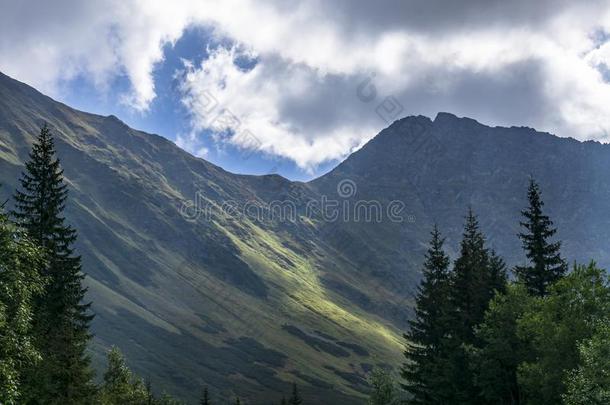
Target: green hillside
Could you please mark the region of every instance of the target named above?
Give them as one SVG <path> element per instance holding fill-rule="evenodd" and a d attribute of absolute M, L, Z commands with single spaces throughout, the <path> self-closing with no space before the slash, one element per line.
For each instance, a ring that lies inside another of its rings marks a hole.
<path fill-rule="evenodd" d="M 324 278 L 337 277 L 371 301 L 388 300 L 362 280 L 354 264 L 315 238 L 321 226 L 316 219 L 286 223 L 269 218 L 258 221 L 232 216 L 220 208 L 225 201 L 265 203 L 297 189 L 305 196 L 316 195 L 306 184 L 293 184 L 278 176 L 251 177 L 234 175 L 186 153 L 166 139 L 130 129 L 115 117 L 103 117 L 73 110 L 4 75 L 0 79 L 0 177 L 3 199 L 11 196 L 34 135 L 43 121 L 48 122 L 57 138 L 57 146 L 71 194 L 66 216 L 79 232 L 78 252 L 82 254 L 94 312 L 95 360 L 100 365 L 105 351 L 112 343 L 122 348 L 135 371 L 151 379 L 155 385 L 185 399 L 194 399 L 204 382 L 216 393 L 234 393 L 257 400 L 280 397 L 294 380 L 302 387 L 306 398 L 323 398 L 330 403 L 358 403 L 366 391 L 365 374 L 373 364 L 400 362 L 400 331 L 386 319 L 357 306 L 324 285 Z M 180 214 L 184 204 L 194 200 L 218 208 L 210 218 L 201 215 L 195 221 Z"/>
<path fill-rule="evenodd" d="M 454 259 L 466 211 L 472 206 L 491 245 L 513 266 L 525 261 L 517 236 L 520 210 L 526 205 L 525 189 L 532 174 L 542 187 L 549 214 L 556 220 L 564 258 L 584 262 L 594 257 L 602 268 L 609 267 L 610 211 L 610 145 L 559 138 L 527 128 L 493 128 L 443 112 L 433 120 L 422 116 L 399 119 L 329 173 L 308 183 L 292 182 L 277 175 L 257 176 L 235 175 L 185 152 L 166 139 L 132 129 L 117 119 L 73 110 L 0 73 L 0 197 L 3 201 L 11 196 L 34 137 L 44 121 L 52 127 L 70 191 L 70 202 L 65 215 L 79 233 L 78 251 L 82 256 L 94 312 L 94 360 L 101 369 L 105 352 L 112 343 L 120 347 L 134 371 L 181 399 L 193 401 L 205 383 L 215 395 L 238 395 L 260 404 L 279 400 L 296 380 L 309 404 L 363 404 L 368 390 L 366 375 L 374 365 L 398 366 L 402 361 L 402 338 L 419 278 L 419 269 L 433 223 L 437 223 L 447 239 L 446 247 Z M 381 217 L 374 211 L 357 211 L 363 203 L 380 205 Z M 319 210 L 322 200 L 337 203 L 334 212 Z M 390 219 L 387 209 L 397 202 L 399 208 Z M 280 213 L 289 206 L 294 217 Z"/>

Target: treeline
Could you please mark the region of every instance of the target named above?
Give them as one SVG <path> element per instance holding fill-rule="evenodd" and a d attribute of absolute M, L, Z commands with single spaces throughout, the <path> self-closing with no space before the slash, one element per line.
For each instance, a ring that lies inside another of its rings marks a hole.
<path fill-rule="evenodd" d="M 574 264 L 571 273 L 560 253 L 561 243 L 552 240 L 556 232 L 553 223 L 545 213 L 539 186 L 531 179 L 528 191 L 529 206 L 522 212 L 522 231 L 519 235 L 528 264 L 513 268 L 514 277 L 509 279 L 504 261 L 486 246 L 485 238 L 472 211 L 467 214 L 459 256 L 452 264 L 443 247 L 444 241 L 438 228 L 434 227 L 423 267 L 423 277 L 416 300 L 415 316 L 405 337 L 406 341 L 405 360 L 402 368 L 400 389 L 388 372 L 377 370 L 371 379 L 373 387 L 370 405 L 406 404 L 538 404 L 595 405 L 610 404 L 610 283 L 607 273 L 592 262 L 587 265 Z"/>
<path fill-rule="evenodd" d="M 81 270 L 81 258 L 73 250 L 78 235 L 62 216 L 69 195 L 50 129 L 44 125 L 34 143 L 20 180 L 20 188 L 14 194 L 15 207 L 9 214 L 5 210 L 6 202 L 0 206 L 0 404 L 113 405 L 173 405 L 182 403 L 165 394 L 154 395 L 150 382 L 146 382 L 129 369 L 123 355 L 118 348 L 112 346 L 107 355 L 107 366 L 100 386 L 94 382 L 94 375 L 87 349 L 91 339 L 90 326 L 93 316 L 90 303 L 85 301 L 86 289 L 83 285 L 84 274 Z M 242 404 L 241 398 L 226 398 L 216 395 L 217 401 L 212 401 L 208 388 L 204 388 L 199 401 L 200 405 L 229 404 Z M 284 405 L 301 405 L 303 401 L 295 383 L 289 395 L 277 403 Z"/>

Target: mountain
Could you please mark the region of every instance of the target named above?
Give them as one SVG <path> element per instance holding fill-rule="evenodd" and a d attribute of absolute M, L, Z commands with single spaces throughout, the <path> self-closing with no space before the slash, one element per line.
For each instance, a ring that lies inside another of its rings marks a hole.
<path fill-rule="evenodd" d="M 594 259 L 606 269 L 610 264 L 610 250 L 605 246 L 610 238 L 609 220 L 610 192 L 610 145 L 592 141 L 580 142 L 571 138 L 561 138 L 526 127 L 489 127 L 467 118 L 459 118 L 449 113 L 439 113 L 434 120 L 422 116 L 406 118 L 396 121 L 327 175 L 310 182 L 320 192 L 331 192 L 340 179 L 349 179 L 358 185 L 357 199 L 385 198 L 403 200 L 414 223 L 394 227 L 391 232 L 386 224 L 366 225 L 368 242 L 380 245 L 391 243 L 402 244 L 394 249 L 395 257 L 383 268 L 386 273 L 396 273 L 396 261 L 407 260 L 417 249 L 422 237 L 436 222 L 447 237 L 448 247 L 456 249 L 460 240 L 465 212 L 470 205 L 479 216 L 482 228 L 488 237 L 488 242 L 513 265 L 523 263 L 524 259 L 518 237 L 520 212 L 525 206 L 528 180 L 532 175 L 541 185 L 546 209 L 559 228 L 558 238 L 563 240 L 563 255 L 571 260 L 586 261 Z"/>
<path fill-rule="evenodd" d="M 526 188 L 530 174 L 541 184 L 548 211 L 557 224 L 565 258 L 581 261 L 595 260 L 604 267 L 610 263 L 605 243 L 609 238 L 610 146 L 592 142 L 580 142 L 524 128 L 495 128 L 442 112 L 433 120 L 421 116 L 399 119 L 326 175 L 307 183 L 293 182 L 276 175 L 258 176 L 235 175 L 185 152 L 164 138 L 132 129 L 118 119 L 80 112 L 0 73 L 0 199 L 10 199 L 34 137 L 44 121 L 52 127 L 71 196 L 65 215 L 79 232 L 78 251 L 82 256 L 94 312 L 94 361 L 101 369 L 105 350 L 113 344 L 122 348 L 135 372 L 151 379 L 153 386 L 192 401 L 205 383 L 217 395 L 249 397 L 256 403 L 278 401 L 296 380 L 310 404 L 363 404 L 367 389 L 366 374 L 374 364 L 396 367 L 402 360 L 402 337 L 419 277 L 419 268 L 432 225 L 436 222 L 447 237 L 447 249 L 455 256 L 467 208 L 473 207 L 490 244 L 513 266 L 524 261 L 517 236 L 519 212 L 526 204 Z"/>
<path fill-rule="evenodd" d="M 133 130 L 116 118 L 78 112 L 6 76 L 0 76 L 0 176 L 2 200 L 11 197 L 33 140 L 43 122 L 48 122 L 56 136 L 57 148 L 71 192 L 65 216 L 79 232 L 78 251 L 82 256 L 94 312 L 94 360 L 101 368 L 105 349 L 114 344 L 122 349 L 136 372 L 151 379 L 153 386 L 192 401 L 205 382 L 212 392 L 226 396 L 236 394 L 259 401 L 279 400 L 294 380 L 300 385 L 306 399 L 320 403 L 348 404 L 361 402 L 366 390 L 365 373 L 373 364 L 399 361 L 401 347 L 400 330 L 385 318 L 361 308 L 323 284 L 321 280 L 339 276 L 344 284 L 370 301 L 382 300 L 380 292 L 369 292 L 352 261 L 327 246 L 317 236 L 321 228 L 318 219 L 294 222 L 273 218 L 242 218 L 223 208 L 229 203 L 265 205 L 268 201 L 281 201 L 293 195 L 302 200 L 317 198 L 315 190 L 306 184 L 293 183 L 277 175 L 255 177 L 234 175 L 183 151 L 165 138 Z M 191 217 L 194 202 L 202 209 L 215 207 L 213 216 Z"/>

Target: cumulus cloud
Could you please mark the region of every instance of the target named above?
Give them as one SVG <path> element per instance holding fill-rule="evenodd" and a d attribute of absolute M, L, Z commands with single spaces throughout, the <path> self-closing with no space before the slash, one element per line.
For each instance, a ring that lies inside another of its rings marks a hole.
<path fill-rule="evenodd" d="M 341 158 L 386 126 L 393 113 L 434 115 L 439 111 L 449 111 L 498 125 L 528 125 L 564 136 L 607 141 L 610 134 L 610 85 L 608 81 L 610 61 L 610 6 L 607 1 L 574 2 L 565 0 L 517 1 L 481 0 L 443 1 L 389 0 L 374 2 L 359 0 L 322 1 L 238 0 L 118 1 L 82 2 L 63 0 L 56 2 L 7 2 L 0 17 L 0 70 L 52 93 L 59 91 L 58 84 L 82 74 L 92 79 L 101 89 L 120 74 L 128 78 L 132 87 L 123 102 L 144 112 L 157 95 L 151 72 L 163 61 L 163 47 L 178 40 L 189 26 L 205 26 L 226 44 L 210 50 L 206 60 L 189 60 L 177 77 L 183 104 L 190 112 L 192 132 L 177 139 L 178 143 L 193 152 L 205 153 L 201 136 L 212 136 L 218 141 L 291 159 L 307 170 L 322 162 Z M 357 88 L 368 78 L 375 97 L 362 97 Z M 239 63 L 241 57 L 251 60 L 247 67 Z"/>
<path fill-rule="evenodd" d="M 363 110 L 358 104 L 353 112 L 349 110 L 354 104 L 356 82 L 320 72 L 304 64 L 292 64 L 275 56 L 259 61 L 251 70 L 238 67 L 238 57 L 253 57 L 234 48 L 228 49 L 220 47 L 210 53 L 209 57 L 198 67 L 187 61 L 180 88 L 184 95 L 183 102 L 192 115 L 193 133 L 179 139 L 180 144 L 194 147 L 201 131 L 211 131 L 218 141 L 227 141 L 239 147 L 259 150 L 274 155 L 289 157 L 303 168 L 311 169 L 313 165 L 342 156 L 371 134 L 380 125 L 357 118 L 357 110 Z"/>
<path fill-rule="evenodd" d="M 114 0 L 92 1 L 59 0 L 51 2 L 41 1 L 20 1 L 0 0 L 0 68 L 5 73 L 31 84 L 40 89 L 55 95 L 61 94 L 60 84 L 82 75 L 90 79 L 102 90 L 106 89 L 110 82 L 120 76 L 126 76 L 131 83 L 132 91 L 124 96 L 124 101 L 136 109 L 144 111 L 155 96 L 155 91 L 152 73 L 154 66 L 163 59 L 162 47 L 177 40 L 190 22 L 189 8 L 180 6 L 180 1 L 171 3 L 177 7 L 168 7 L 168 3 L 157 1 L 126 1 Z"/>

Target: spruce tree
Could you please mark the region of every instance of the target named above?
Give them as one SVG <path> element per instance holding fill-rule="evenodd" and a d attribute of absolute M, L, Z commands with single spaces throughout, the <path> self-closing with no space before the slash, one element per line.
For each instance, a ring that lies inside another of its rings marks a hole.
<path fill-rule="evenodd" d="M 292 388 L 292 393 L 289 399 L 288 404 L 291 405 L 299 405 L 303 403 L 303 401 L 299 393 L 296 383 L 293 383 Z"/>
<path fill-rule="evenodd" d="M 482 322 L 490 301 L 498 288 L 505 289 L 506 277 L 503 261 L 494 253 L 490 253 L 485 246 L 485 237 L 480 231 L 478 221 L 471 208 L 466 218 L 466 223 L 460 247 L 460 255 L 455 262 L 451 282 L 451 302 L 454 319 L 453 326 L 455 335 L 465 343 L 469 344 L 475 342 L 474 328 Z"/>
<path fill-rule="evenodd" d="M 28 375 L 28 389 L 36 402 L 50 404 L 77 404 L 88 403 L 94 393 L 90 363 L 86 350 L 90 338 L 89 325 L 93 317 L 89 312 L 90 304 L 82 302 L 87 289 L 82 286 L 81 259 L 74 252 L 73 245 L 77 237 L 76 231 L 66 223 L 63 215 L 68 191 L 63 179 L 63 171 L 57 158 L 53 138 L 48 127 L 44 124 L 33 147 L 21 179 L 21 188 L 14 196 L 16 207 L 13 215 L 26 230 L 31 239 L 46 251 L 48 262 L 40 274 L 48 281 L 43 294 L 36 304 L 35 327 L 43 362 Z"/>
<path fill-rule="evenodd" d="M 500 293 L 502 294 L 506 292 L 508 284 L 508 278 L 505 261 L 493 250 L 492 250 L 489 257 L 490 285 L 492 289 L 496 291 L 496 293 Z"/>
<path fill-rule="evenodd" d="M 402 368 L 401 375 L 406 382 L 402 385 L 412 396 L 411 403 L 418 404 L 431 404 L 440 402 L 438 395 L 442 392 L 444 384 L 435 371 L 439 368 L 443 357 L 443 341 L 446 337 L 449 308 L 449 281 L 450 277 L 449 268 L 450 261 L 443 249 L 444 241 L 436 225 L 431 233 L 431 238 L 423 266 L 423 279 L 419 287 L 416 301 L 415 318 L 409 322 L 410 330 L 404 336 L 407 348 L 404 353 L 406 360 Z"/>
<path fill-rule="evenodd" d="M 561 241 L 552 242 L 548 240 L 555 235 L 556 231 L 551 220 L 543 212 L 544 203 L 542 200 L 539 185 L 531 178 L 528 190 L 529 207 L 521 212 L 525 220 L 519 223 L 526 230 L 519 234 L 526 256 L 530 263 L 529 265 L 516 267 L 515 271 L 520 282 L 524 283 L 530 293 L 537 296 L 545 296 L 548 291 L 548 287 L 564 275 L 568 267 L 560 255 Z"/>
<path fill-rule="evenodd" d="M 446 349 L 450 358 L 441 372 L 448 383 L 443 392 L 449 391 L 451 396 L 446 402 L 459 404 L 472 403 L 473 398 L 479 398 L 480 390 L 474 385 L 473 367 L 469 364 L 468 347 L 478 347 L 480 343 L 475 333 L 476 327 L 483 322 L 486 311 L 498 288 L 506 283 L 503 262 L 495 254 L 491 254 L 485 246 L 485 238 L 479 229 L 478 220 L 470 208 L 466 218 L 466 222 L 460 249 L 460 255 L 454 264 L 451 280 L 450 296 L 451 312 L 451 319 L 448 323 L 450 338 L 446 343 Z"/>

